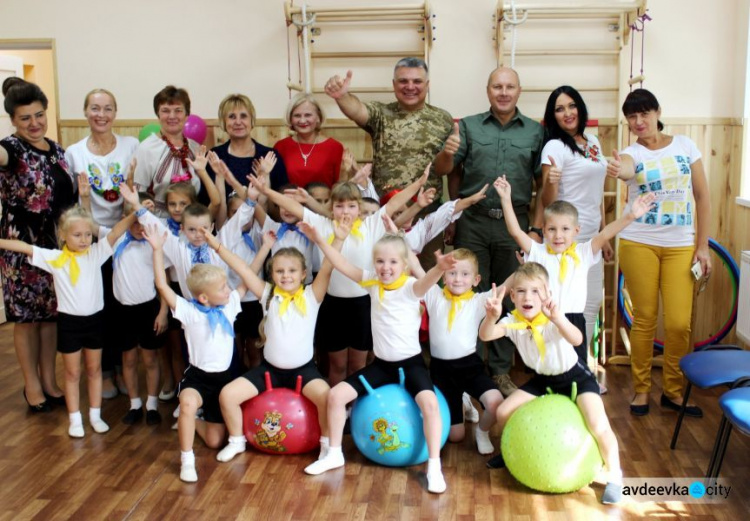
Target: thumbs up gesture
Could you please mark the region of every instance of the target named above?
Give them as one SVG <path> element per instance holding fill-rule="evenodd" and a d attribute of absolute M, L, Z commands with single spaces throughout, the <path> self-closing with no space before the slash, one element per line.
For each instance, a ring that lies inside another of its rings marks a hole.
<path fill-rule="evenodd" d="M 561 169 L 557 166 L 555 161 L 552 156 L 548 156 L 550 163 L 550 167 L 548 175 L 548 183 L 557 185 L 561 179 L 562 173 Z"/>
<path fill-rule="evenodd" d="M 613 150 L 613 159 L 608 162 L 607 166 L 606 173 L 609 177 L 618 178 L 620 177 L 622 170 L 621 159 L 619 154 L 617 150 Z"/>
<path fill-rule="evenodd" d="M 352 71 L 348 70 L 345 78 L 341 78 L 340 76 L 336 75 L 330 78 L 326 83 L 324 89 L 327 95 L 332 98 L 337 100 L 349 93 L 348 92 L 352 77 Z"/>
<path fill-rule="evenodd" d="M 443 150 L 452 157 L 458 150 L 461 142 L 460 135 L 459 126 L 457 122 L 454 122 L 453 126 L 453 130 L 445 142 Z"/>

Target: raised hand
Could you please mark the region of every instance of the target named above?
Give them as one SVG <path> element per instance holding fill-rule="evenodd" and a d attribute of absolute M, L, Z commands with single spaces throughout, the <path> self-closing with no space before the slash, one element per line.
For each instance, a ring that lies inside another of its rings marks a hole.
<path fill-rule="evenodd" d="M 162 248 L 167 239 L 168 231 L 169 230 L 165 230 L 162 235 L 159 232 L 159 227 L 155 224 L 150 224 L 143 227 L 143 236 L 152 247 L 154 250 L 158 250 Z"/>
<path fill-rule="evenodd" d="M 210 151 L 207 156 L 208 161 L 217 178 L 225 178 L 225 172 L 229 170 L 224 161 L 219 158 L 219 157 L 214 151 Z"/>
<path fill-rule="evenodd" d="M 493 185 L 496 191 L 501 198 L 510 200 L 511 196 L 511 187 L 510 183 L 506 180 L 505 176 L 501 176 L 496 179 Z"/>
<path fill-rule="evenodd" d="M 498 288 L 493 282 L 490 294 L 485 302 L 485 310 L 488 317 L 493 317 L 496 321 L 502 314 L 502 302 L 504 298 L 506 290 L 504 286 Z"/>
<path fill-rule="evenodd" d="M 344 79 L 337 75 L 330 78 L 326 83 L 324 89 L 326 94 L 330 97 L 337 100 L 348 94 L 352 76 L 352 71 L 348 70 Z"/>
<path fill-rule="evenodd" d="M 421 208 L 425 208 L 431 204 L 432 204 L 436 196 L 436 188 L 429 188 L 426 190 L 420 187 L 420 191 L 417 197 L 417 203 Z"/>
<path fill-rule="evenodd" d="M 607 166 L 606 171 L 607 176 L 615 178 L 619 178 L 621 174 L 622 169 L 620 156 L 617 150 L 613 150 L 613 156 L 612 160 L 608 162 Z"/>
<path fill-rule="evenodd" d="M 139 198 L 137 193 L 131 187 L 126 184 L 120 184 L 120 192 L 124 199 L 128 203 L 136 209 L 139 205 Z"/>
<path fill-rule="evenodd" d="M 201 227 L 199 230 L 205 239 L 210 248 L 217 250 L 220 248 L 221 244 L 217 237 L 212 234 L 210 229 L 206 227 Z"/>
<path fill-rule="evenodd" d="M 655 199 L 655 194 L 651 192 L 650 193 L 642 194 L 632 203 L 631 207 L 631 211 L 635 219 L 639 218 L 645 214 L 653 208 Z"/>
<path fill-rule="evenodd" d="M 205 170 L 207 165 L 209 161 L 207 156 L 209 151 L 205 145 L 201 145 L 195 156 L 195 159 L 191 160 L 190 158 L 185 159 L 191 167 L 196 171 L 200 171 Z"/>
<path fill-rule="evenodd" d="M 359 168 L 354 156 L 350 150 L 346 148 L 343 153 L 342 158 L 341 172 L 347 176 L 351 176 L 351 173 L 356 172 Z"/>
<path fill-rule="evenodd" d="M 334 221 L 333 225 L 334 227 L 334 236 L 338 239 L 342 241 L 346 239 L 350 232 L 353 221 L 351 215 L 344 215 L 340 221 Z"/>
<path fill-rule="evenodd" d="M 126 178 L 126 183 L 129 187 L 133 188 L 134 179 L 134 175 L 136 168 L 137 164 L 137 160 L 135 156 L 133 156 L 130 162 Z"/>
<path fill-rule="evenodd" d="M 557 305 L 554 301 L 551 296 L 548 296 L 542 303 L 541 309 L 543 314 L 552 321 L 556 321 L 560 317 L 560 313 L 559 309 Z"/>
<path fill-rule="evenodd" d="M 283 194 L 295 200 L 301 204 L 306 205 L 309 197 L 309 193 L 303 188 L 300 187 L 296 188 L 292 188 L 284 190 Z"/>
<path fill-rule="evenodd" d="M 367 188 L 372 171 L 372 164 L 368 163 L 361 167 L 349 181 L 358 185 L 363 188 Z"/>
<path fill-rule="evenodd" d="M 90 197 L 91 187 L 88 175 L 84 172 L 80 172 L 76 177 L 78 185 L 79 197 L 83 199 Z"/>
<path fill-rule="evenodd" d="M 269 151 L 258 163 L 257 173 L 254 167 L 254 172 L 258 177 L 263 176 L 270 176 L 270 174 L 277 162 L 277 158 L 275 153 L 273 151 Z"/>
<path fill-rule="evenodd" d="M 550 167 L 548 175 L 548 181 L 552 184 L 558 184 L 562 176 L 562 172 L 560 168 L 556 164 L 552 156 L 548 156 L 550 163 Z"/>
<path fill-rule="evenodd" d="M 382 218 L 386 232 L 392 234 L 398 234 L 399 230 L 390 216 L 387 215 L 387 213 L 383 213 Z"/>
<path fill-rule="evenodd" d="M 443 271 L 447 271 L 455 267 L 457 261 L 454 257 L 452 252 L 445 255 L 441 254 L 440 250 L 436 250 L 435 253 L 436 265 L 439 269 Z"/>
<path fill-rule="evenodd" d="M 277 234 L 273 230 L 269 230 L 263 234 L 262 239 L 262 246 L 266 246 L 270 249 L 275 243 L 277 239 Z"/>
<path fill-rule="evenodd" d="M 446 140 L 443 147 L 443 151 L 452 156 L 457 152 L 459 148 L 461 143 L 459 125 L 456 121 L 453 125 L 453 130 Z"/>
<path fill-rule="evenodd" d="M 421 177 L 419 178 L 417 182 L 418 182 L 419 186 L 423 186 L 427 181 L 429 177 L 430 171 L 432 165 L 431 161 L 426 167 Z"/>
<path fill-rule="evenodd" d="M 266 194 L 268 190 L 266 183 L 265 177 L 258 177 L 254 175 L 248 175 L 247 178 L 249 182 L 248 189 L 249 191 L 251 187 L 261 194 Z"/>
<path fill-rule="evenodd" d="M 321 238 L 314 227 L 308 223 L 304 221 L 300 221 L 296 224 L 298 228 L 311 242 L 316 243 L 320 242 Z"/>
<path fill-rule="evenodd" d="M 479 191 L 472 195 L 466 198 L 470 205 L 473 205 L 486 198 L 486 191 L 488 190 L 489 184 L 485 184 Z"/>
<path fill-rule="evenodd" d="M 141 206 L 151 212 L 153 212 L 155 208 L 155 204 L 153 200 L 149 199 L 145 199 L 141 204 Z"/>

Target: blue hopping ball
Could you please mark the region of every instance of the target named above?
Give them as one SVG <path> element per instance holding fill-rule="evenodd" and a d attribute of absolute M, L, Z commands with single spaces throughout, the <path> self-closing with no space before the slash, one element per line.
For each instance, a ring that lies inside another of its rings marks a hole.
<path fill-rule="evenodd" d="M 355 444 L 362 454 L 370 460 L 385 466 L 400 467 L 424 463 L 428 458 L 427 444 L 424 435 L 422 414 L 414 399 L 405 388 L 405 378 L 403 369 L 399 367 L 399 384 L 389 384 L 373 389 L 362 375 L 359 377 L 368 393 L 358 398 L 353 407 L 350 420 L 351 434 Z M 450 413 L 446 399 L 436 386 L 434 387 L 442 420 L 441 447 L 445 445 L 448 438 L 450 427 Z"/>

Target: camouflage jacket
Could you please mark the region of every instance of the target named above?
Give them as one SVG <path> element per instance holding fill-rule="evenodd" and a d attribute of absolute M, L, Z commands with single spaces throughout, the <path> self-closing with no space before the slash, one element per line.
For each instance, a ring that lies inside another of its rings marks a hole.
<path fill-rule="evenodd" d="M 368 122 L 362 127 L 372 136 L 373 154 L 372 182 L 381 196 L 396 188 L 403 188 L 418 178 L 440 150 L 452 130 L 453 121 L 451 116 L 447 111 L 427 104 L 420 110 L 411 112 L 401 110 L 397 102 L 386 104 L 379 102 L 369 102 L 365 104 L 368 112 Z M 432 173 L 427 186 L 438 188 L 438 197 L 442 192 L 442 178 Z"/>

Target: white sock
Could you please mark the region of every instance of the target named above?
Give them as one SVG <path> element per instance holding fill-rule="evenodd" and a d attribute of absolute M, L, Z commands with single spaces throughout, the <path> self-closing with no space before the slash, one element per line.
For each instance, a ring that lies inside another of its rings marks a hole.
<path fill-rule="evenodd" d="M 227 462 L 246 450 L 246 440 L 244 436 L 232 436 L 230 435 L 228 439 L 228 444 L 216 454 L 216 459 L 221 462 Z"/>
<path fill-rule="evenodd" d="M 98 422 L 96 421 L 101 421 L 101 408 L 95 408 L 91 407 L 89 410 L 89 419 L 91 423 Z"/>
<path fill-rule="evenodd" d="M 317 459 L 322 459 L 326 457 L 329 451 L 330 446 L 330 442 L 328 437 L 326 436 L 321 436 L 319 442 L 320 440 L 320 451 L 319 458 Z"/>
<path fill-rule="evenodd" d="M 140 397 L 135 397 L 137 398 L 131 398 L 130 401 L 131 402 L 130 409 L 141 409 L 143 404 L 142 405 L 142 401 Z"/>
<path fill-rule="evenodd" d="M 619 467 L 618 469 L 608 471 L 606 475 L 607 475 L 607 482 L 622 485 L 623 481 L 623 475 L 622 471 Z"/>
<path fill-rule="evenodd" d="M 154 396 L 148 395 L 146 403 L 146 409 L 149 410 L 157 410 L 158 408 L 158 396 Z"/>
<path fill-rule="evenodd" d="M 190 450 L 185 452 L 181 451 L 181 464 L 193 464 L 194 466 L 195 460 L 195 456 L 193 450 Z"/>
<path fill-rule="evenodd" d="M 428 461 L 426 477 L 428 491 L 432 493 L 444 493 L 447 487 L 441 468 L 441 462 L 440 458 L 430 458 Z"/>
<path fill-rule="evenodd" d="M 82 419 L 82 415 L 80 411 L 80 410 L 69 414 L 69 416 L 70 424 L 74 426 L 82 425 L 83 424 Z"/>
<path fill-rule="evenodd" d="M 427 464 L 427 473 L 429 474 L 432 472 L 442 472 L 441 461 L 442 460 L 438 457 L 439 458 L 429 458 Z"/>
<path fill-rule="evenodd" d="M 246 444 L 246 440 L 245 436 L 242 435 L 238 436 L 231 436 L 231 434 L 228 438 L 228 442 L 232 444 L 240 444 L 244 445 Z"/>
<path fill-rule="evenodd" d="M 303 470 L 308 474 L 313 475 L 318 475 L 330 470 L 344 466 L 345 462 L 341 446 L 336 447 L 329 447 L 324 457 L 320 458 L 308 466 Z"/>
<path fill-rule="evenodd" d="M 475 432 L 475 439 L 477 444 L 478 452 L 481 454 L 490 454 L 494 451 L 494 447 L 491 441 L 489 436 L 489 432 L 483 430 L 476 425 Z"/>

